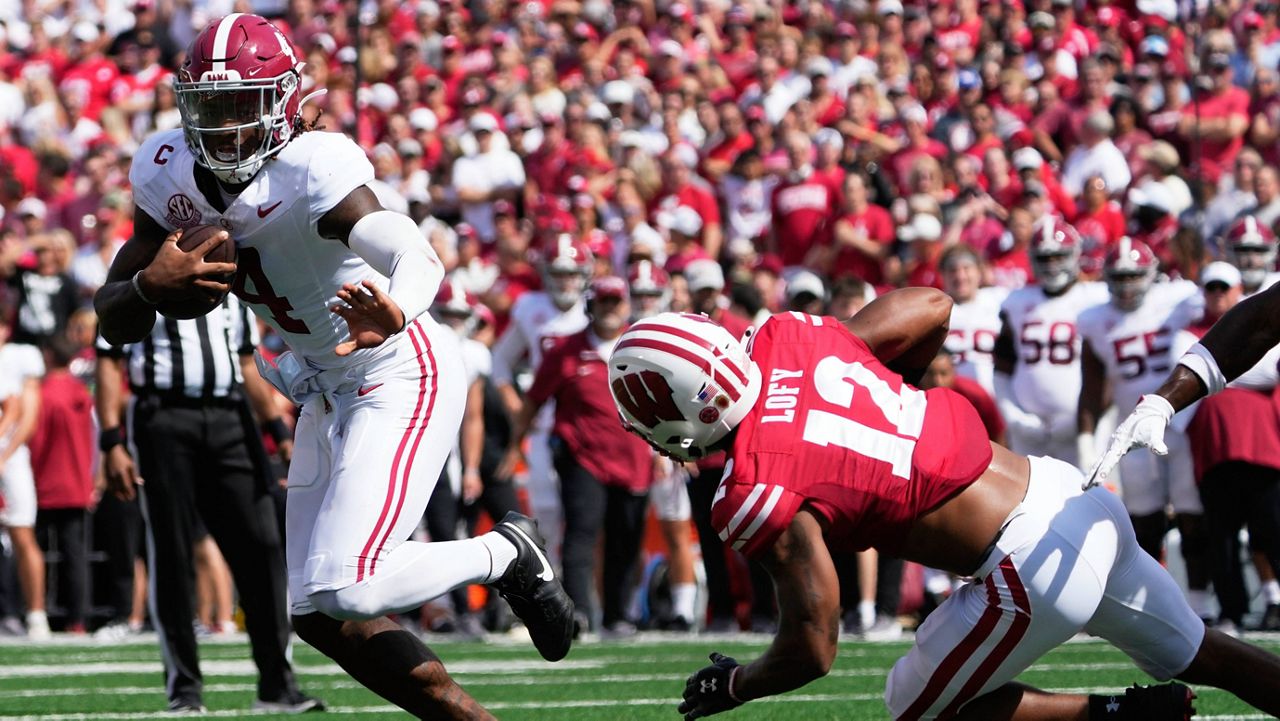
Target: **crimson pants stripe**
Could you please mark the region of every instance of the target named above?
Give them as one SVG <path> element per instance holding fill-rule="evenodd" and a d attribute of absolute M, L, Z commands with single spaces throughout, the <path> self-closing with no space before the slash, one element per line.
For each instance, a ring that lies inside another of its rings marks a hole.
<path fill-rule="evenodd" d="M 903 715 L 899 717 L 900 721 L 918 719 L 932 706 L 960 669 L 991 634 L 1002 615 L 998 602 L 998 597 L 992 577 L 988 575 L 986 582 L 989 603 L 978 622 L 955 649 L 951 651 L 934 672 L 921 694 Z"/>
<path fill-rule="evenodd" d="M 424 404 L 427 387 L 425 363 L 419 354 L 421 374 L 418 401 L 397 449 L 389 476 L 386 496 L 380 516 L 359 557 L 356 580 L 361 581 L 365 576 L 365 568 L 366 562 L 390 511 L 395 496 L 397 471 L 404 450 L 413 434 L 414 429 Z M 412 331 L 419 324 L 416 320 L 406 331 L 417 349 L 418 343 Z"/>
<path fill-rule="evenodd" d="M 410 474 L 418 448 L 431 418 L 437 394 L 437 368 L 431 346 L 424 334 L 422 339 L 425 349 L 425 354 L 430 363 L 430 371 L 431 387 L 426 411 L 403 467 L 399 499 L 392 520 L 387 526 L 375 552 L 372 558 L 370 573 L 374 572 L 382 551 L 401 513 L 407 493 L 410 479 Z M 419 357 L 421 363 L 421 353 Z"/>
<path fill-rule="evenodd" d="M 961 705 L 976 695 L 1022 640 L 1029 626 L 1030 618 L 1030 608 L 1025 589 L 1010 558 L 1006 557 L 999 566 L 1017 609 L 1012 614 L 1011 625 L 1004 637 L 987 658 L 982 662 L 952 701 L 940 715 L 938 719 L 949 719 L 957 713 Z"/>

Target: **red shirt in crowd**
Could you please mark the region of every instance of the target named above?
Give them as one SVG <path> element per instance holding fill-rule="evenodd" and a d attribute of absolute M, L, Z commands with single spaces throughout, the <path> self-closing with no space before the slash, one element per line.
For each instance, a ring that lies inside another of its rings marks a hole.
<path fill-rule="evenodd" d="M 1194 115 L 1198 105 L 1201 120 L 1218 120 L 1238 116 L 1247 118 L 1250 101 L 1248 92 L 1236 86 L 1231 86 L 1222 92 L 1195 99 L 1185 110 L 1188 115 Z M 1217 182 L 1221 175 L 1231 167 L 1244 144 L 1244 134 L 1228 140 L 1217 140 L 1206 138 L 1201 141 L 1201 160 L 1206 177 L 1212 182 Z"/>
<path fill-rule="evenodd" d="M 699 178 L 695 177 L 681 188 L 674 190 L 663 188 L 650 203 L 650 220 L 656 222 L 658 212 L 673 212 L 678 206 L 686 206 L 696 211 L 703 221 L 698 240 L 702 244 L 708 225 L 712 224 L 719 225 L 721 221 L 719 203 L 714 193 L 706 183 Z"/>
<path fill-rule="evenodd" d="M 620 486 L 638 494 L 647 490 L 652 480 L 651 450 L 644 440 L 625 430 L 619 422 L 608 384 L 608 365 L 597 349 L 600 341 L 587 329 L 564 338 L 546 351 L 527 396 L 535 403 L 544 403 L 553 397 L 556 401 L 553 433 L 563 440 L 576 461 L 606 486 Z"/>
<path fill-rule="evenodd" d="M 771 546 L 803 504 L 829 520 L 828 541 L 834 550 L 853 551 L 874 547 L 891 554 L 899 550 L 914 520 L 973 483 L 988 467 L 993 453 L 984 427 L 973 407 L 961 395 L 942 388 L 922 391 L 912 387 L 878 360 L 866 344 L 834 318 L 787 312 L 770 317 L 753 337 L 751 354 L 766 381 L 760 398 L 738 427 L 731 460 L 712 510 L 712 525 L 732 547 L 754 558 Z M 886 436 L 887 441 L 854 451 L 841 442 L 847 426 L 868 429 Z M 902 399 L 901 416 L 890 420 L 877 398 Z M 919 429 L 906 436 L 899 432 L 903 426 Z M 789 399 L 786 405 L 769 403 L 775 397 Z"/>
<path fill-rule="evenodd" d="M 882 285 L 884 281 L 882 260 L 870 257 L 857 248 L 845 247 L 839 249 L 833 262 L 830 275 L 833 279 L 849 276 L 855 276 L 875 286 Z M 842 216 L 837 220 L 837 224 L 843 222 L 851 225 L 855 233 L 865 233 L 866 237 L 883 245 L 891 245 L 895 239 L 895 231 L 891 215 L 885 208 L 870 203 L 862 213 L 849 213 Z"/>
<path fill-rule="evenodd" d="M 787 181 L 774 189 L 771 202 L 772 218 L 776 248 L 785 266 L 802 265 L 809 251 L 815 246 L 829 244 L 838 202 L 838 197 L 828 183 L 812 176 L 798 181 Z"/>
<path fill-rule="evenodd" d="M 94 439 L 93 399 L 84 385 L 66 369 L 54 369 L 47 373 L 41 384 L 41 407 L 35 431 L 29 442 L 32 469 L 36 484 L 38 509 L 88 508 L 92 502 L 93 485 Z"/>

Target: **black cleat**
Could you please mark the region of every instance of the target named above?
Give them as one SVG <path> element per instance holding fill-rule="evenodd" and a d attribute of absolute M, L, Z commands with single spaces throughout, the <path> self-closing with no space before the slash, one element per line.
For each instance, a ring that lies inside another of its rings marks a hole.
<path fill-rule="evenodd" d="M 574 605 L 562 586 L 546 556 L 544 539 L 538 531 L 535 520 L 515 512 L 510 512 L 494 529 L 517 547 L 517 557 L 501 578 L 492 584 L 526 626 L 535 646 L 547 661 L 557 661 L 565 657 L 569 651 L 574 634 Z"/>
<path fill-rule="evenodd" d="M 1192 703 L 1195 698 L 1194 692 L 1186 685 L 1174 682 L 1166 684 L 1150 686 L 1142 686 L 1136 685 L 1126 690 L 1123 705 L 1123 718 L 1146 721 L 1189 721 L 1196 713 Z"/>
<path fill-rule="evenodd" d="M 1280 604 L 1267 604 L 1264 614 L 1257 630 L 1264 631 L 1280 631 Z"/>

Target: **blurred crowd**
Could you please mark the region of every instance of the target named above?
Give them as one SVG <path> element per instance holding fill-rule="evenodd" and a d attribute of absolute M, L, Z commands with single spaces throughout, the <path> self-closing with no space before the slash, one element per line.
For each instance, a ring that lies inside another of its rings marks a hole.
<path fill-rule="evenodd" d="M 737 332 L 782 310 L 848 316 L 877 295 L 902 285 L 943 287 L 958 303 L 952 338 L 931 383 L 955 384 L 983 410 L 991 435 L 1029 453 L 1070 446 L 1070 460 L 1085 463 L 1095 419 L 1076 427 L 1083 346 L 1075 322 L 1091 306 L 1116 302 L 1120 276 L 1144 275 L 1188 290 L 1177 301 L 1195 306 L 1169 335 L 1201 325 L 1214 281 L 1236 300 L 1271 283 L 1280 213 L 1280 5 L 1265 1 L 1087 0 L 409 0 L 94 0 L 90 2 L 0 1 L 0 277 L 7 283 L 12 344 L 45 347 L 60 338 L 73 376 L 92 378 L 92 298 L 133 224 L 127 169 L 143 137 L 181 124 L 170 82 L 188 44 L 206 23 L 232 11 L 262 13 L 291 38 L 304 69 L 305 114 L 324 131 L 348 133 L 366 149 L 376 169 L 375 191 L 385 207 L 411 215 L 451 272 L 437 312 L 478 343 L 484 457 L 470 458 L 463 442 L 450 488 L 468 506 L 485 485 L 520 480 L 543 525 L 564 525 L 565 563 L 591 564 L 581 550 L 602 532 L 642 534 L 634 504 L 612 496 L 573 511 L 554 484 L 574 420 L 532 413 L 556 397 L 554 378 L 537 376 L 544 338 L 591 331 L 604 340 L 620 294 L 631 318 L 667 309 L 705 312 Z M 614 586 L 664 576 L 670 626 L 767 625 L 771 598 L 758 573 L 699 533 L 707 579 L 695 580 L 690 537 L 712 495 L 693 490 L 708 469 L 665 468 L 654 462 L 625 477 L 586 465 L 597 483 L 649 500 L 664 532 L 654 554 L 667 560 L 605 579 Z M 849 560 L 851 627 L 893 629 L 899 606 L 927 606 L 952 583 L 915 569 L 880 571 L 881 582 L 904 575 L 902 599 L 876 592 L 877 560 Z M 1038 341 L 1001 309 L 1007 294 L 1048 303 L 1074 285 L 1098 291 L 1052 320 L 1051 336 Z M 618 588 L 604 588 L 605 610 L 585 614 L 583 625 L 623 633 L 653 609 L 620 605 Z M 1280 630 L 1280 590 L 1265 560 L 1257 564 L 1266 601 L 1251 608 Z M 1065 376 L 1002 384 L 1042 358 Z M 1066 376 L 1071 405 L 1049 410 L 1034 398 L 1058 393 Z M 546 313 L 521 320 L 521 297 L 541 293 Z M 1171 527 L 1199 538 L 1161 505 L 1158 539 Z M 709 585 L 709 611 L 694 613 L 691 587 Z M 1143 363 L 1156 385 L 1170 363 Z M 997 347 L 1002 334 L 1013 343 L 1002 368 Z M 588 589 L 577 592 L 580 607 L 593 609 Z M 639 539 L 613 550 L 636 555 Z M 1207 595 L 1199 611 L 1217 622 Z M 615 509 L 631 522 L 604 523 Z M 37 488 L 54 483 L 40 467 Z M 5 405 L 6 420 L 26 407 Z"/>

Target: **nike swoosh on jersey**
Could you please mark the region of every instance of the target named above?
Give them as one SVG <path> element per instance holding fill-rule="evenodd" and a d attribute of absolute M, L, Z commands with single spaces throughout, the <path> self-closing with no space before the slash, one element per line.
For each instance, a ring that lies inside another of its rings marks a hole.
<path fill-rule="evenodd" d="M 257 209 L 257 213 L 259 218 L 264 218 L 276 209 L 283 201 L 278 201 L 272 205 L 265 208 L 259 206 Z"/>
<path fill-rule="evenodd" d="M 538 575 L 544 581 L 549 582 L 555 579 L 554 572 L 543 554 L 536 543 L 516 525 L 509 526 L 534 549 L 535 554 L 542 566 L 542 570 Z"/>
<path fill-rule="evenodd" d="M 362 397 L 372 392 L 383 385 L 383 383 L 379 383 L 366 386 L 360 387 L 357 392 L 358 397 Z"/>

